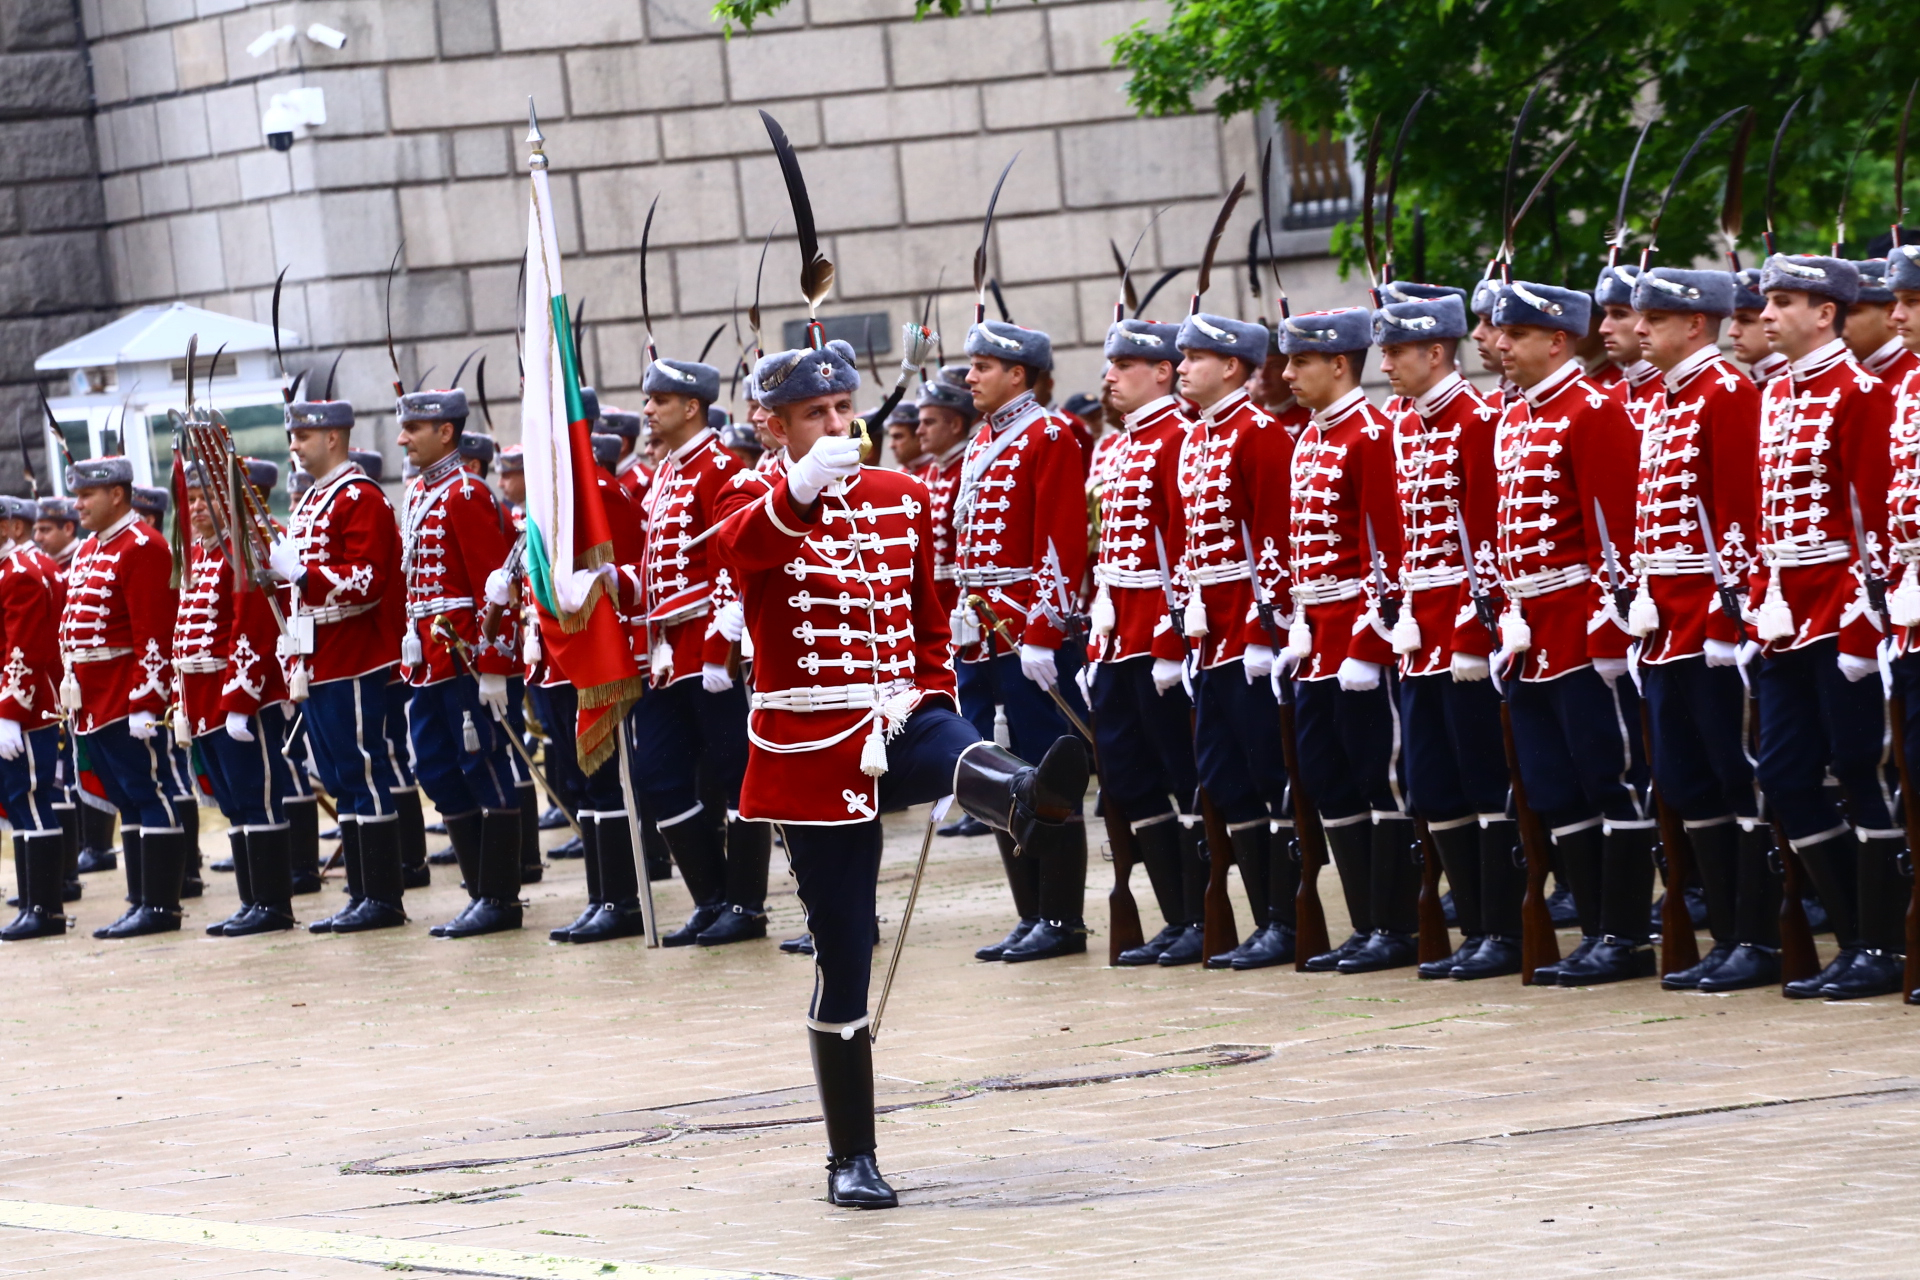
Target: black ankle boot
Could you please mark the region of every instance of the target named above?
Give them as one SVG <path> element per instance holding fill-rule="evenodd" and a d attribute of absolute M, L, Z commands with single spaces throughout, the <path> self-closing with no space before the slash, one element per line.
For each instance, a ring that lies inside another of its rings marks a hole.
<path fill-rule="evenodd" d="M 1570 960 L 1559 967 L 1556 983 L 1563 987 L 1591 986 L 1653 976 L 1657 966 L 1657 957 L 1645 940 L 1604 936 L 1577 961 Z"/>
<path fill-rule="evenodd" d="M 1158 955 L 1155 962 L 1162 967 L 1173 967 L 1199 963 L 1203 957 L 1203 926 L 1199 923 L 1188 923 L 1182 927 L 1181 931 Z"/>
<path fill-rule="evenodd" d="M 1870 998 L 1904 992 L 1904 956 L 1870 948 L 1856 951 L 1853 963 L 1822 986 L 1819 992 L 1821 997 L 1830 1000 L 1849 1000 Z"/>
<path fill-rule="evenodd" d="M 1740 943 L 1735 945 L 1715 968 L 1699 980 L 1696 989 L 1706 994 L 1776 985 L 1780 982 L 1781 968 L 1777 949 L 1752 943 Z"/>
<path fill-rule="evenodd" d="M 1488 935 L 1480 941 L 1475 953 L 1455 966 L 1449 976 L 1456 981 L 1468 981 L 1520 974 L 1522 967 L 1522 952 L 1519 936 Z"/>
<path fill-rule="evenodd" d="M 851 1035 L 809 1027 L 809 1044 L 830 1152 L 828 1164 L 828 1202 L 836 1206 L 869 1209 L 898 1207 L 897 1195 L 879 1174 L 877 1163 L 871 1042 L 865 1027 L 854 1028 Z"/>
<path fill-rule="evenodd" d="M 1355 950 L 1337 962 L 1335 966 L 1337 972 L 1349 975 L 1381 971 L 1414 965 L 1417 961 L 1418 949 L 1417 938 L 1412 934 L 1382 929 L 1377 929 Z"/>
<path fill-rule="evenodd" d="M 1728 941 L 1714 944 L 1707 954 L 1697 963 L 1688 968 L 1661 975 L 1661 987 L 1667 990 L 1685 990 L 1698 989 L 1702 982 L 1730 958 L 1736 949 L 1736 943 Z"/>
<path fill-rule="evenodd" d="M 1842 947 L 1831 961 L 1815 975 L 1784 983 L 1782 990 L 1784 996 L 1791 999 L 1812 999 L 1821 998 L 1824 987 L 1833 982 L 1851 968 L 1863 950 L 1857 947 Z"/>

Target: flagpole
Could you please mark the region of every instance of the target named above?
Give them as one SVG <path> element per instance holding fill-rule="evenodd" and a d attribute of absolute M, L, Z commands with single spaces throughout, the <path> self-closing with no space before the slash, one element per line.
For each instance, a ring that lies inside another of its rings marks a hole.
<path fill-rule="evenodd" d="M 648 948 L 657 948 L 660 944 L 656 925 L 655 912 L 649 873 L 642 841 L 642 832 L 632 780 L 626 718 L 622 716 L 616 728 L 619 758 L 618 762 L 625 810 L 630 831 L 632 854 L 637 868 L 638 894 L 641 907 L 645 941 Z"/>

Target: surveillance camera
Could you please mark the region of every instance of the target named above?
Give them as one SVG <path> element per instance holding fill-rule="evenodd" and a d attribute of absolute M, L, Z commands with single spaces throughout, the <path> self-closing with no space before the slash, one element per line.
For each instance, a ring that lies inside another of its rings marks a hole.
<path fill-rule="evenodd" d="M 263 115 L 261 125 L 269 146 L 274 150 L 284 152 L 291 149 L 294 139 L 293 130 L 299 123 L 298 117 L 281 96 L 276 95 Z"/>

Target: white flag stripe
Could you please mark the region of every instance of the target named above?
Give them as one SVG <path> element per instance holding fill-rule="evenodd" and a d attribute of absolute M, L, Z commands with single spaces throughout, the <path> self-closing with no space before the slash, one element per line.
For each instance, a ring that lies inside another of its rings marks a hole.
<path fill-rule="evenodd" d="M 540 542 L 545 561 L 557 577 L 573 570 L 574 542 L 573 481 L 564 376 L 552 320 L 552 299 L 564 292 L 548 176 L 543 166 L 532 169 L 525 297 L 524 380 L 522 418 L 527 523 Z"/>

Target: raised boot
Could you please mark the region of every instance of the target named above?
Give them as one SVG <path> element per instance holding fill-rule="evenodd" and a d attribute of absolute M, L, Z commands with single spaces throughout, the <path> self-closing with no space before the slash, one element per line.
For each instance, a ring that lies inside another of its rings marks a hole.
<path fill-rule="evenodd" d="M 1036 828 L 1024 855 L 1039 862 L 1039 921 L 1031 931 L 1001 957 L 1009 964 L 1085 953 L 1088 930 L 1083 917 L 1088 854 L 1085 822 L 1075 818 L 1056 828 Z"/>
<path fill-rule="evenodd" d="M 1858 867 L 1857 841 L 1851 831 L 1793 848 L 1814 886 L 1840 950 L 1827 966 L 1811 977 L 1783 984 L 1783 994 L 1789 998 L 1822 998 L 1823 989 L 1852 967 L 1866 943 L 1861 930 L 1857 881 Z"/>
<path fill-rule="evenodd" d="M 703 947 L 765 938 L 767 929 L 765 906 L 771 850 L 772 824 L 730 818 L 726 827 L 726 909 L 717 920 L 697 935 L 696 942 Z"/>
<path fill-rule="evenodd" d="M 532 781 L 516 785 L 516 793 L 522 825 L 519 843 L 520 884 L 540 883 L 544 874 L 544 863 L 539 842 L 540 825 L 537 790 Z"/>
<path fill-rule="evenodd" d="M 468 900 L 451 921 L 429 927 L 430 936 L 447 936 L 447 931 L 462 922 L 475 908 L 481 896 L 481 881 L 480 868 L 482 837 L 481 813 L 476 811 L 443 817 L 451 847 L 455 854 Z"/>
<path fill-rule="evenodd" d="M 1341 962 L 1359 953 L 1373 932 L 1374 925 L 1371 908 L 1371 857 L 1372 829 L 1370 822 L 1363 816 L 1357 820 L 1323 828 L 1331 860 L 1340 880 L 1342 896 L 1348 911 L 1351 928 L 1350 936 L 1331 951 L 1307 958 L 1304 968 L 1311 972 L 1334 972 Z"/>
<path fill-rule="evenodd" d="M 363 897 L 344 917 L 336 918 L 332 931 L 338 933 L 352 933 L 400 926 L 408 922 L 403 908 L 404 892 L 402 865 L 400 860 L 398 823 L 394 820 L 370 821 L 363 819 L 357 823 Z"/>
<path fill-rule="evenodd" d="M 1652 855 L 1654 829 L 1647 827 L 1617 827 L 1603 833 L 1601 940 L 1582 957 L 1560 965 L 1556 979 L 1561 986 L 1589 986 L 1653 976 L 1658 960 L 1649 944 L 1648 907 L 1653 895 L 1655 868 Z"/>
<path fill-rule="evenodd" d="M 586 928 L 598 913 L 604 902 L 598 850 L 598 819 L 595 813 L 583 811 L 577 815 L 582 834 L 584 850 L 583 865 L 587 888 L 587 904 L 579 916 L 569 925 L 550 930 L 549 939 L 555 942 L 570 942 L 573 930 Z"/>
<path fill-rule="evenodd" d="M 1206 845 L 1204 828 L 1195 815 L 1193 821 L 1179 821 L 1178 834 L 1184 926 L 1181 932 L 1157 957 L 1158 965 L 1171 967 L 1200 962 L 1204 957 L 1204 923 L 1205 896 L 1210 876 L 1210 856 Z"/>
<path fill-rule="evenodd" d="M 1418 899 L 1422 874 L 1422 853 L 1416 841 L 1414 824 L 1408 818 L 1383 818 L 1373 822 L 1369 853 L 1369 897 L 1374 929 L 1359 951 L 1339 961 L 1335 968 L 1342 974 L 1359 974 L 1409 966 L 1417 963 Z"/>
<path fill-rule="evenodd" d="M 1696 964 L 1661 976 L 1661 987 L 1668 990 L 1696 990 L 1703 980 L 1725 962 L 1735 950 L 1738 883 L 1738 842 L 1741 832 L 1735 821 L 1688 827 L 1686 833 L 1695 868 L 1702 882 L 1707 926 L 1714 944 Z"/>
<path fill-rule="evenodd" d="M 347 918 L 359 903 L 363 895 L 361 847 L 361 824 L 356 815 L 342 815 L 340 819 L 341 840 L 340 854 L 347 881 L 347 903 L 335 913 L 309 923 L 308 928 L 313 934 L 331 932 L 336 922 Z"/>
<path fill-rule="evenodd" d="M 590 943 L 644 935 L 644 918 L 639 899 L 639 869 L 634 856 L 629 820 L 624 810 L 596 814 L 591 840 L 598 865 L 601 902 L 591 918 L 574 926 L 569 936 L 570 943 Z"/>
<path fill-rule="evenodd" d="M 850 1033 L 809 1025 L 809 1045 L 829 1145 L 827 1200 L 834 1206 L 869 1209 L 898 1207 L 898 1198 L 877 1169 L 871 1041 L 864 1025 L 851 1026 Z"/>
<path fill-rule="evenodd" d="M 142 829 L 138 862 L 140 870 L 139 905 L 120 921 L 95 934 L 98 938 L 121 939 L 180 930 L 182 917 L 180 890 L 186 858 L 186 834 L 180 829 Z"/>
<path fill-rule="evenodd" d="M 1177 818 L 1169 813 L 1164 819 L 1153 819 L 1131 829 L 1137 857 L 1144 866 L 1165 925 L 1159 932 L 1140 946 L 1123 951 L 1117 960 L 1120 966 L 1154 965 L 1161 954 L 1185 933 L 1184 904 Z"/>
<path fill-rule="evenodd" d="M 712 925 L 726 909 L 724 852 L 721 847 L 721 828 L 706 820 L 704 808 L 696 808 L 659 828 L 694 902 L 694 909 L 682 926 L 661 938 L 662 946 L 673 947 L 694 945 L 700 933 Z"/>
<path fill-rule="evenodd" d="M 520 929 L 523 924 L 523 909 L 519 900 L 521 817 L 518 810 L 487 810 L 480 813 L 476 895 L 469 910 L 441 929 L 440 937 L 460 938 Z"/>
<path fill-rule="evenodd" d="M 287 799 L 283 806 L 288 822 L 290 856 L 292 871 L 291 892 L 298 895 L 320 892 L 322 885 L 319 870 L 318 804 L 316 798 L 295 796 Z"/>
<path fill-rule="evenodd" d="M 227 926 L 238 922 L 245 918 L 254 904 L 251 873 L 247 858 L 247 835 L 244 828 L 230 826 L 228 833 L 231 868 L 234 874 L 240 906 L 228 917 L 208 925 L 205 930 L 208 936 L 226 936 Z"/>
<path fill-rule="evenodd" d="M 1022 856 L 1012 836 L 1003 831 L 995 831 L 989 828 L 986 832 L 994 837 L 1018 917 L 1012 929 L 1000 940 L 975 949 L 974 958 L 984 961 L 1000 961 L 1007 950 L 1019 943 L 1039 922 L 1039 900 L 1040 868 L 1037 859 Z"/>
<path fill-rule="evenodd" d="M 1453 954 L 1440 960 L 1418 965 L 1418 976 L 1423 979 L 1452 978 L 1454 968 L 1473 958 L 1479 951 L 1486 932 L 1483 922 L 1480 830 L 1477 819 L 1470 818 L 1462 822 L 1429 827 L 1430 833 L 1449 884 L 1455 913 L 1455 925 L 1462 934 L 1461 944 Z"/>
<path fill-rule="evenodd" d="M 1572 952 L 1554 964 L 1540 966 L 1534 973 L 1533 985 L 1556 985 L 1561 970 L 1586 958 L 1601 939 L 1601 851 L 1603 836 L 1600 823 L 1553 836 L 1555 878 L 1570 893 L 1581 938 Z M 1556 928 L 1561 922 L 1555 917 Z"/>
<path fill-rule="evenodd" d="M 286 825 L 247 829 L 243 858 L 236 856 L 236 868 L 246 866 L 254 904 L 243 918 L 225 925 L 225 937 L 240 937 L 287 931 L 296 926 L 291 904 L 292 888 L 291 833 Z"/>
<path fill-rule="evenodd" d="M 63 894 L 65 853 L 59 832 L 16 834 L 14 838 L 15 861 L 20 908 L 16 919 L 0 930 L 0 941 L 19 941 L 64 935 L 69 923 L 64 913 Z"/>
<path fill-rule="evenodd" d="M 431 885 L 431 871 L 427 852 L 426 829 L 420 792 L 417 786 L 393 788 L 391 794 L 396 810 L 404 886 L 409 889 L 425 888 Z"/>
<path fill-rule="evenodd" d="M 115 870 L 118 864 L 112 845 L 117 814 L 111 809 L 104 809 L 83 799 L 77 805 L 80 841 L 81 845 L 77 861 L 77 869 L 80 874 Z"/>

